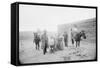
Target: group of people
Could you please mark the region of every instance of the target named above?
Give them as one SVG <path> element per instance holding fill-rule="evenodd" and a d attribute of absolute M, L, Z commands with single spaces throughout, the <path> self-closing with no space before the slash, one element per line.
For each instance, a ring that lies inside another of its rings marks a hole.
<path fill-rule="evenodd" d="M 47 49 L 50 49 L 50 52 L 54 53 L 55 50 L 62 50 L 63 49 L 63 45 L 62 47 L 63 43 L 67 48 L 68 44 L 68 35 L 65 31 L 63 35 L 52 36 L 48 36 L 46 29 L 45 32 L 44 30 L 42 34 L 40 34 L 37 32 L 34 33 L 34 42 L 36 46 L 36 50 L 39 50 L 40 48 L 43 49 L 43 54 L 46 54 L 47 53 Z M 41 44 L 41 48 L 40 46 Z"/>
<path fill-rule="evenodd" d="M 45 32 L 44 30 L 42 34 L 40 34 L 37 32 L 34 33 L 34 42 L 36 46 L 36 49 L 39 50 L 40 48 L 40 44 L 41 46 L 41 47 L 43 50 L 43 54 L 46 54 L 47 52 L 48 47 L 50 50 L 50 52 L 54 52 L 56 50 L 63 50 L 64 45 L 66 47 L 68 47 L 68 34 L 69 33 L 65 32 L 61 34 L 57 34 L 56 36 L 50 36 L 48 35 L 46 29 Z M 83 37 L 85 38 L 86 37 L 84 31 L 78 32 L 78 29 L 77 28 L 73 28 L 72 30 L 71 28 L 71 40 L 73 45 L 75 40 L 76 44 L 76 46 L 80 46 L 80 41 L 82 36 Z"/>

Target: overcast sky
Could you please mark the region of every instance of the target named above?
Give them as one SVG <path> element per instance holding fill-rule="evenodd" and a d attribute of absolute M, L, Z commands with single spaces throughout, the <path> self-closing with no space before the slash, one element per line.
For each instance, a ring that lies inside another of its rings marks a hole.
<path fill-rule="evenodd" d="M 31 5 L 20 5 L 19 10 L 19 30 L 22 31 L 36 31 L 38 29 L 42 30 L 46 29 L 48 31 L 57 31 L 57 25 L 62 24 L 69 23 L 73 23 L 77 21 L 87 19 L 94 18 L 96 15 L 95 9 L 82 8 L 78 8 L 64 7 L 45 6 Z"/>

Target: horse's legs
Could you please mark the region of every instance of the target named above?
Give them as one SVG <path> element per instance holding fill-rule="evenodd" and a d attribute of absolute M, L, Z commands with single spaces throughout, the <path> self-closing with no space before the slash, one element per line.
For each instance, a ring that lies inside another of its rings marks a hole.
<path fill-rule="evenodd" d="M 35 44 L 35 49 L 37 49 L 36 45 L 36 41 Z"/>
<path fill-rule="evenodd" d="M 39 46 L 40 48 L 39 42 L 37 43 L 38 49 L 39 51 Z"/>
<path fill-rule="evenodd" d="M 35 43 L 36 47 L 36 51 L 37 49 L 37 43 Z"/>
<path fill-rule="evenodd" d="M 77 43 L 78 43 L 76 40 L 76 46 L 77 48 Z"/>
<path fill-rule="evenodd" d="M 78 43 L 78 46 L 80 46 L 80 40 Z"/>
<path fill-rule="evenodd" d="M 35 44 L 36 46 L 36 51 L 38 49 L 39 51 L 39 43 L 36 42 Z"/>

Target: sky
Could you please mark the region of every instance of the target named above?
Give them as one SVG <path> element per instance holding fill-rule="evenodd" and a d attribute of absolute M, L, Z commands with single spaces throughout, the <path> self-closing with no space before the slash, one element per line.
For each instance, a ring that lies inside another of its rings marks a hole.
<path fill-rule="evenodd" d="M 76 22 L 81 20 L 88 19 L 96 17 L 96 10 L 94 9 L 83 8 L 67 7 L 61 7 L 51 6 L 47 6 L 31 5 L 20 5 L 19 8 L 19 31 L 32 31 L 43 30 L 41 31 L 45 30 L 55 32 L 57 31 L 57 25 L 64 24 L 68 24 Z"/>

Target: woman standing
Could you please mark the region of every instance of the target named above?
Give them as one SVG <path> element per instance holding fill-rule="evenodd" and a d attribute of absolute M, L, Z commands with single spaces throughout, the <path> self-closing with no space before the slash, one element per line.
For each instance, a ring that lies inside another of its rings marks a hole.
<path fill-rule="evenodd" d="M 57 50 L 63 50 L 64 49 L 63 46 L 63 40 L 64 40 L 62 35 L 58 35 L 57 40 L 57 45 L 56 46 Z"/>

